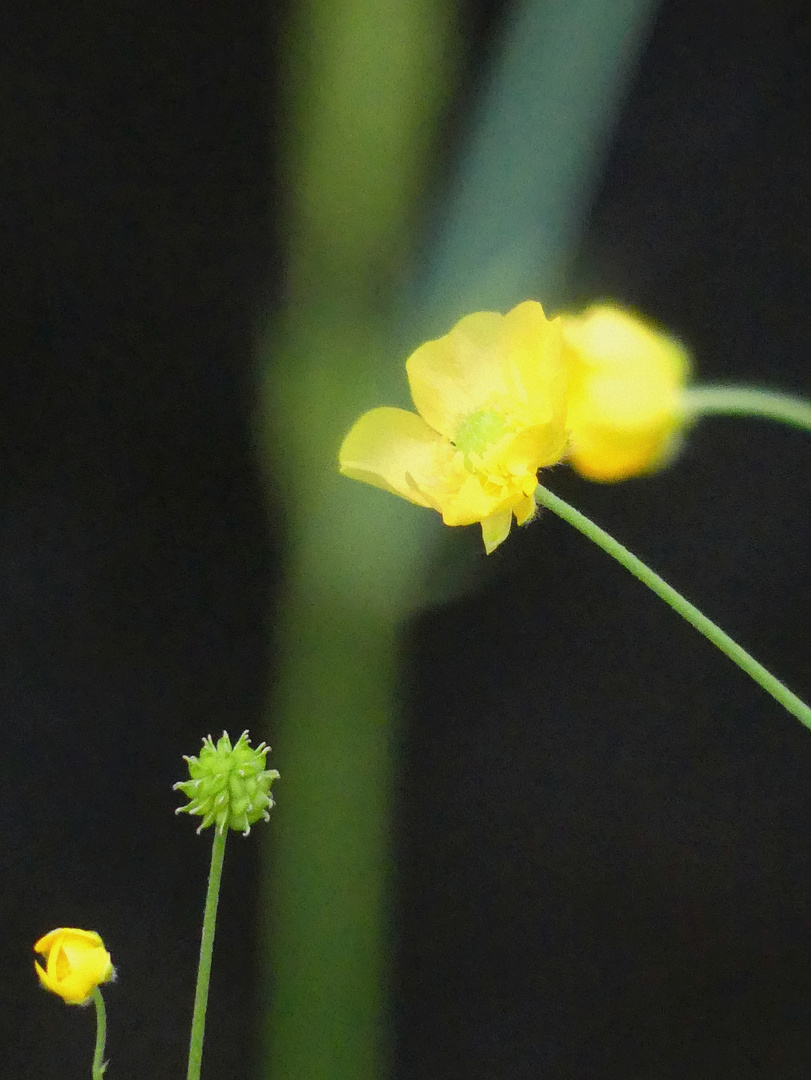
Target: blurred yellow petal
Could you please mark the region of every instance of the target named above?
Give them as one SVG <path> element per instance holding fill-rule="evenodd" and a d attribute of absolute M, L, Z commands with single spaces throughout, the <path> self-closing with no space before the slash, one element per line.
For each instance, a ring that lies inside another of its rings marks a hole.
<path fill-rule="evenodd" d="M 690 368 L 687 351 L 676 341 L 659 332 L 628 313 L 609 306 L 595 306 L 580 316 L 562 316 L 564 354 L 569 370 L 569 399 L 567 421 L 570 444 L 570 459 L 574 468 L 587 478 L 612 482 L 654 470 L 670 459 L 682 422 L 679 402 Z"/>

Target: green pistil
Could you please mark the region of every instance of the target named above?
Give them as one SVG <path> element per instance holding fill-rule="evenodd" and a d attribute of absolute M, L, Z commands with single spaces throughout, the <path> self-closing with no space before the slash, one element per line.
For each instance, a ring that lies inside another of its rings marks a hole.
<path fill-rule="evenodd" d="M 471 456 L 483 457 L 491 446 L 497 443 L 512 429 L 503 413 L 492 410 L 480 410 L 469 415 L 461 423 L 456 433 L 454 444 L 462 453 L 467 467 L 471 469 Z"/>

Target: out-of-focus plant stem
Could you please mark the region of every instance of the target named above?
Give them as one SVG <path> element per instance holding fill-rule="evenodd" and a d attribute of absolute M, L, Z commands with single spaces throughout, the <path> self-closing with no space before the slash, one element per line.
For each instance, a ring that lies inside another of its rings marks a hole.
<path fill-rule="evenodd" d="M 682 407 L 686 421 L 692 422 L 707 416 L 734 416 L 743 418 L 771 420 L 811 432 L 811 401 L 798 396 L 756 387 L 697 384 L 685 390 L 682 399 Z"/>
<path fill-rule="evenodd" d="M 397 629 L 402 616 L 417 602 L 434 538 L 442 532 L 436 516 L 338 476 L 335 457 L 343 435 L 360 412 L 378 404 L 406 404 L 401 338 L 416 347 L 424 335 L 443 334 L 461 315 L 478 308 L 506 308 L 532 295 L 548 303 L 582 219 L 594 176 L 653 0 L 528 0 L 515 6 L 447 206 L 437 220 L 411 297 L 395 299 L 394 285 L 406 277 L 414 211 L 452 64 L 451 0 L 304 0 L 294 6 L 282 82 L 287 90 L 285 175 L 288 284 L 284 303 L 264 343 L 265 386 L 261 419 L 263 447 L 277 506 L 284 506 L 285 583 L 279 611 L 273 613 L 277 658 L 268 729 L 285 782 L 275 822 L 277 842 L 264 861 L 263 956 L 273 965 L 266 981 L 271 1015 L 260 1076 L 279 1080 L 369 1080 L 387 1074 L 385 939 L 392 721 L 396 713 Z"/>
<path fill-rule="evenodd" d="M 429 521 L 391 500 L 381 505 L 337 473 L 337 449 L 357 410 L 404 393 L 390 331 L 394 287 L 403 265 L 451 68 L 451 4 L 436 0 L 306 0 L 293 6 L 283 80 L 287 99 L 285 166 L 287 269 L 286 302 L 266 340 L 266 391 L 263 403 L 264 443 L 273 483 L 284 508 L 285 577 L 280 609 L 274 613 L 277 659 L 268 732 L 283 768 L 285 789 L 275 824 L 276 846 L 265 853 L 263 927 L 270 1017 L 260 1075 L 282 1080 L 369 1080 L 387 1073 L 386 959 L 392 723 L 396 712 L 396 629 L 422 575 Z"/>
<path fill-rule="evenodd" d="M 453 196 L 436 218 L 434 243 L 417 288 L 417 309 L 430 336 L 445 332 L 459 316 L 480 309 L 504 311 L 525 298 L 538 298 L 548 311 L 554 311 L 565 298 L 564 283 L 594 195 L 616 121 L 658 5 L 657 0 L 515 0 L 505 22 L 502 39 L 487 75 L 489 83 L 453 178 Z"/>

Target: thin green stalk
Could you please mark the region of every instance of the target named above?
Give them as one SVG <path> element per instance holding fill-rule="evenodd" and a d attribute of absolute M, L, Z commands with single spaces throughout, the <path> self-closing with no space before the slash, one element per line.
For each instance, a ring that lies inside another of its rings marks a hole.
<path fill-rule="evenodd" d="M 204 914 L 190 1043 L 187 1080 L 199 1080 L 200 1076 L 205 1028 L 205 1024 L 218 902 L 224 857 L 227 830 L 221 833 L 215 827 Z"/>
<path fill-rule="evenodd" d="M 811 730 L 811 709 L 712 621 L 631 552 L 588 518 L 566 502 L 539 485 L 535 495 L 537 502 L 557 514 L 616 560 L 677 612 L 807 727 Z"/>
<path fill-rule="evenodd" d="M 699 385 L 687 389 L 682 396 L 682 406 L 686 420 L 690 422 L 706 415 L 746 416 L 773 420 L 811 432 L 811 402 L 801 397 L 757 388 L 716 385 Z"/>
<path fill-rule="evenodd" d="M 95 1048 L 92 1067 L 92 1080 L 102 1080 L 106 1067 L 104 1060 L 106 1037 L 106 1010 L 101 992 L 97 986 L 93 991 L 92 995 L 96 1010 L 97 1028 Z"/>

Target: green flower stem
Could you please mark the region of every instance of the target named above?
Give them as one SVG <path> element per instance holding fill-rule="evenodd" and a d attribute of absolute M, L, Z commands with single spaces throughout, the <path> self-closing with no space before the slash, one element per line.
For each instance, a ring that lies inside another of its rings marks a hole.
<path fill-rule="evenodd" d="M 199 1080 L 200 1076 L 205 1028 L 205 1024 L 218 902 L 226 842 L 227 830 L 221 832 L 215 828 L 205 906 L 190 1044 L 187 1080 Z"/>
<path fill-rule="evenodd" d="M 629 550 L 575 508 L 539 485 L 535 494 L 536 501 L 549 509 L 571 525 L 611 556 L 648 587 L 733 661 L 755 681 L 807 727 L 811 730 L 811 709 L 737 643 Z"/>
<path fill-rule="evenodd" d="M 102 1080 L 106 1067 L 104 1060 L 106 1037 L 106 1010 L 102 995 L 97 985 L 93 991 L 92 995 L 96 1010 L 97 1028 L 96 1041 L 92 1069 L 92 1080 Z"/>
<path fill-rule="evenodd" d="M 811 432 L 811 402 L 800 397 L 756 388 L 717 385 L 699 385 L 687 389 L 682 396 L 681 402 L 685 418 L 689 422 L 708 415 L 740 416 L 769 419 Z"/>

